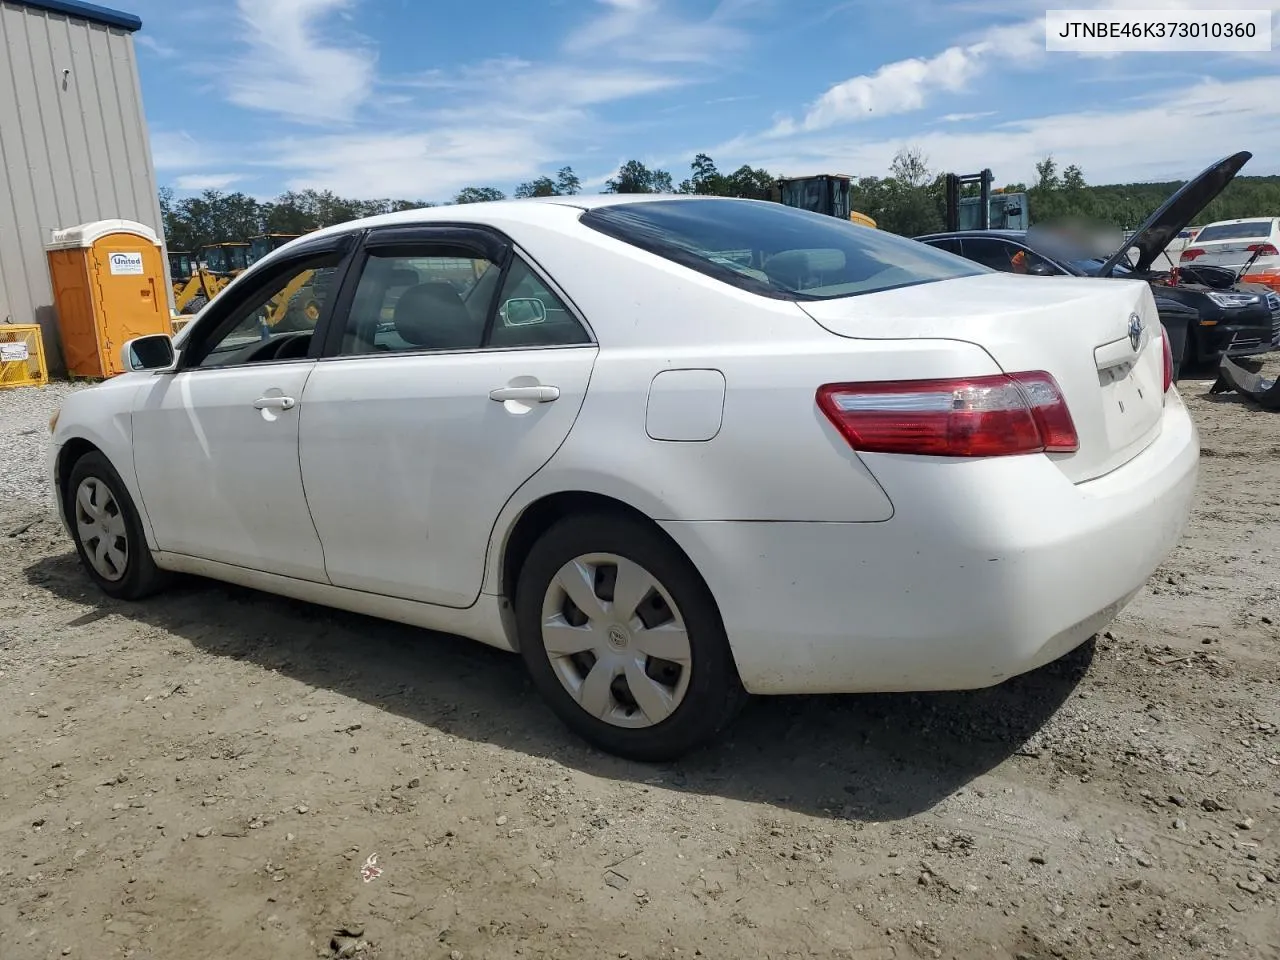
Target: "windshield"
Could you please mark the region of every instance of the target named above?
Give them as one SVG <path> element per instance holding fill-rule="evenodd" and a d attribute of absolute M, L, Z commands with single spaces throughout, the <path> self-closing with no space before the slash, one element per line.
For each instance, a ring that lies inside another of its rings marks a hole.
<path fill-rule="evenodd" d="M 990 272 L 974 263 L 913 240 L 832 217 L 767 202 L 740 200 L 663 200 L 601 207 L 583 214 L 582 224 L 749 292 L 780 299 L 799 300 L 831 299 Z"/>
<path fill-rule="evenodd" d="M 1271 220 L 1261 220 L 1236 223 L 1226 223 L 1206 226 L 1196 237 L 1196 242 L 1222 241 L 1266 238 L 1270 236 L 1272 224 Z"/>

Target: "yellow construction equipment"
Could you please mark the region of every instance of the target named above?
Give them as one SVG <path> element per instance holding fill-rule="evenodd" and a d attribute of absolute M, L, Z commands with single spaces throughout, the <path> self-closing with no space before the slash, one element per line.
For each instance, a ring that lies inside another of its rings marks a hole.
<path fill-rule="evenodd" d="M 249 244 L 245 242 L 224 242 L 204 246 L 200 249 L 192 276 L 180 286 L 175 277 L 174 288 L 175 309 L 181 314 L 193 314 L 198 312 L 237 275 L 248 267 Z"/>
<path fill-rule="evenodd" d="M 248 265 L 252 265 L 272 251 L 297 238 L 300 234 L 268 233 L 249 238 L 247 260 Z"/>
<path fill-rule="evenodd" d="M 851 198 L 852 176 L 837 174 L 824 174 L 805 177 L 780 178 L 770 193 L 770 199 L 786 205 L 848 220 L 861 225 L 876 228 L 876 223 L 870 216 L 851 210 Z"/>

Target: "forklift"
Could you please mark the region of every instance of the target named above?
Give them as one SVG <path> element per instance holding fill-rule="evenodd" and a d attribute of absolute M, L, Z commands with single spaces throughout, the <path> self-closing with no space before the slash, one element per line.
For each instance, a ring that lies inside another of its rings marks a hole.
<path fill-rule="evenodd" d="M 1026 230 L 1029 225 L 1029 210 L 1026 193 L 1003 193 L 992 189 L 993 175 L 991 169 L 985 169 L 979 173 L 959 175 L 947 173 L 945 177 L 946 231 L 975 230 Z M 978 196 L 962 196 L 963 188 L 978 185 Z"/>

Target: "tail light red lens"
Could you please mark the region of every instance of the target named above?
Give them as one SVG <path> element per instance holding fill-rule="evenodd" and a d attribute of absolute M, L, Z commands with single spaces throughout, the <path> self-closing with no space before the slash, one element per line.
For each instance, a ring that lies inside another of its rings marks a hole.
<path fill-rule="evenodd" d="M 1055 378 L 1045 371 L 941 380 L 879 381 L 822 385 L 817 392 L 817 405 L 856 451 L 956 457 L 984 457 L 1049 452 L 1073 452 L 1079 448 L 1075 425 Z"/>
<path fill-rule="evenodd" d="M 1196 248 L 1190 248 L 1183 251 L 1180 256 L 1180 261 L 1192 261 L 1200 256 L 1205 255 L 1206 251 L 1204 249 Z"/>
<path fill-rule="evenodd" d="M 1266 242 L 1261 244 L 1254 244 L 1247 247 L 1247 251 L 1251 253 L 1257 253 L 1261 256 L 1273 256 L 1280 255 L 1280 251 L 1272 244 Z"/>
<path fill-rule="evenodd" d="M 1161 336 L 1163 347 L 1163 389 L 1166 394 L 1169 391 L 1173 382 L 1173 357 L 1169 338 L 1167 333 Z"/>

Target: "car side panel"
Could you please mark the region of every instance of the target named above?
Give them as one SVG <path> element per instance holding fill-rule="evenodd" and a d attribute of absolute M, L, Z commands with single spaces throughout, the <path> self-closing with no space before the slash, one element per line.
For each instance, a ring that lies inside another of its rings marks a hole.
<path fill-rule="evenodd" d="M 823 383 L 862 379 L 960 376 L 998 373 L 996 363 L 980 348 L 948 340 L 862 341 L 799 333 L 791 344 L 759 344 L 673 358 L 656 350 L 615 352 L 602 348 L 584 406 L 566 442 L 537 474 L 520 487 L 499 516 L 489 548 L 485 592 L 499 594 L 504 545 L 519 516 L 535 501 L 563 491 L 580 491 L 614 498 L 659 521 L 716 521 L 881 523 L 893 516 L 893 505 L 863 463 L 815 406 L 816 388 Z M 685 367 L 717 367 L 726 380 L 723 422 L 713 439 L 702 442 L 652 440 L 645 432 L 646 388 L 656 374 L 676 362 Z"/>

